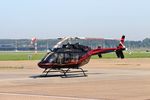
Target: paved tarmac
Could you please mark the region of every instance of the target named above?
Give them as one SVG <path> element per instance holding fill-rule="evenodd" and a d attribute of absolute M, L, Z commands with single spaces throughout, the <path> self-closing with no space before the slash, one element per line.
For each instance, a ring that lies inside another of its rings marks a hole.
<path fill-rule="evenodd" d="M 41 75 L 42 69 L 38 68 L 36 64 L 39 61 L 0 61 L 0 100 L 150 100 L 150 59 L 126 59 L 122 60 L 118 59 L 99 59 L 93 60 L 92 58 L 88 65 L 81 67 L 89 71 L 85 73 L 89 76 L 84 77 L 82 73 L 68 73 L 68 77 L 62 77 L 63 73 L 49 73 L 48 77 L 44 77 Z"/>

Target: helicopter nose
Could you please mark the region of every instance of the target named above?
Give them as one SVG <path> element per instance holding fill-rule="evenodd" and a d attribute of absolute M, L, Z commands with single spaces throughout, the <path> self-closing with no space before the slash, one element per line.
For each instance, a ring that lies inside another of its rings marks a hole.
<path fill-rule="evenodd" d="M 40 68 L 42 63 L 42 62 L 40 62 L 37 64 Z"/>
<path fill-rule="evenodd" d="M 38 65 L 40 68 L 44 68 L 44 66 L 42 62 L 39 62 Z"/>

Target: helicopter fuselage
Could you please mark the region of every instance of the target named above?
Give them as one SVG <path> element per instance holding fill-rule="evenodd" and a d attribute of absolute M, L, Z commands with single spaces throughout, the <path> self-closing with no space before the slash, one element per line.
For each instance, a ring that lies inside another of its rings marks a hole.
<path fill-rule="evenodd" d="M 63 45 L 62 48 L 59 48 L 55 49 L 52 51 L 46 54 L 45 56 L 38 64 L 40 68 L 52 68 L 56 69 L 65 68 L 77 68 L 83 65 L 84 65 L 89 62 L 90 57 L 89 55 L 86 59 L 82 60 L 82 58 L 92 49 L 87 46 L 85 46 L 77 44 L 65 44 L 67 45 Z"/>

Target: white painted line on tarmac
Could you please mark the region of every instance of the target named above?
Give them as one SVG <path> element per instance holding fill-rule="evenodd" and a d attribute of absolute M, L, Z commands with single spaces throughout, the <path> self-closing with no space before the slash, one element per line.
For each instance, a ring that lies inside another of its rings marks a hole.
<path fill-rule="evenodd" d="M 72 97 L 58 96 L 42 95 L 36 94 L 23 94 L 19 93 L 21 94 L 17 93 L 0 93 L 0 95 L 4 95 L 15 96 L 26 96 L 31 97 L 29 96 L 36 97 L 41 97 L 46 98 L 44 97 L 48 98 L 53 99 L 51 98 L 56 99 L 62 99 L 75 100 L 100 100 L 98 99 L 92 99 L 86 98 Z"/>

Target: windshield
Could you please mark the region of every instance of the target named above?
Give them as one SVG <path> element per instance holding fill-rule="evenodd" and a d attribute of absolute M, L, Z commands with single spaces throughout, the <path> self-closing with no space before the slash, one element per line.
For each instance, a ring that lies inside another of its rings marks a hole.
<path fill-rule="evenodd" d="M 57 55 L 53 52 L 49 52 L 51 53 L 47 53 L 43 59 L 42 61 L 44 62 L 48 62 L 52 63 L 52 62 L 56 61 Z"/>
<path fill-rule="evenodd" d="M 48 53 L 44 58 L 42 61 L 42 62 L 51 63 L 64 64 L 74 62 L 78 62 L 79 58 L 79 55 L 76 53 L 58 53 L 50 52 L 52 53 Z"/>

